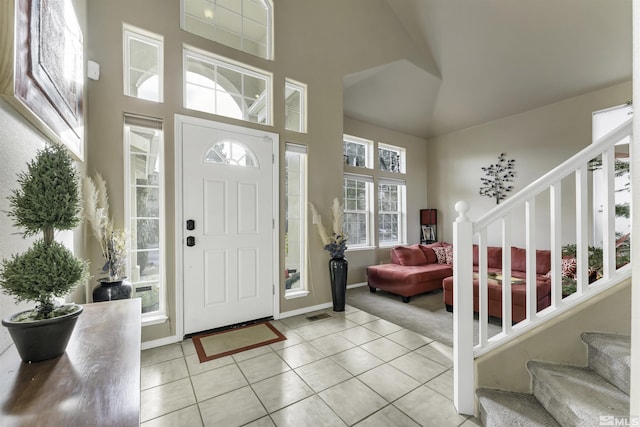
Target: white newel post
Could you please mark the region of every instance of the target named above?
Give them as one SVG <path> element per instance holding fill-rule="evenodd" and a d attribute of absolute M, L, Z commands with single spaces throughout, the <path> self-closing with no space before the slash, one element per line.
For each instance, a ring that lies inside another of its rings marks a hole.
<path fill-rule="evenodd" d="M 454 379 L 454 404 L 459 414 L 473 415 L 475 407 L 474 400 L 474 384 L 473 329 L 473 254 L 472 250 L 473 240 L 473 227 L 466 215 L 469 210 L 469 204 L 463 201 L 458 201 L 455 205 L 455 210 L 459 213 L 453 225 L 453 242 L 454 262 L 453 301 L 454 309 L 453 313 L 454 327 L 453 345 Z"/>

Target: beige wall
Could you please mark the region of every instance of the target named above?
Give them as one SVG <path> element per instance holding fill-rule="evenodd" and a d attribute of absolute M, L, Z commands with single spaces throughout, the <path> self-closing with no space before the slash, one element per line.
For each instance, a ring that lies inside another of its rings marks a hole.
<path fill-rule="evenodd" d="M 400 24 L 386 2 L 382 0 L 366 0 L 309 2 L 296 0 L 275 0 L 275 61 L 269 61 L 251 56 L 185 32 L 179 29 L 179 0 L 164 1 L 135 0 L 90 1 L 88 13 L 89 33 L 89 49 L 88 58 L 101 64 L 101 77 L 99 81 L 90 81 L 88 91 L 88 172 L 93 175 L 97 170 L 105 177 L 110 192 L 112 210 L 117 226 L 123 226 L 123 164 L 122 119 L 124 112 L 163 118 L 165 126 L 165 164 L 167 191 L 166 203 L 167 223 L 167 284 L 170 322 L 143 328 L 143 341 L 175 335 L 175 258 L 174 223 L 174 114 L 185 114 L 275 132 L 280 135 L 280 165 L 284 166 L 284 143 L 291 142 L 308 145 L 308 199 L 319 207 L 328 207 L 334 197 L 342 197 L 342 144 L 343 124 L 342 101 L 342 79 L 345 74 L 404 58 L 424 67 L 430 66 Z M 183 109 L 182 104 L 182 44 L 194 46 L 274 73 L 274 126 L 262 126 Z M 164 36 L 165 82 L 164 103 L 160 104 L 126 97 L 122 94 L 122 26 L 123 22 Z M 285 312 L 331 302 L 327 263 L 329 259 L 309 221 L 310 294 L 306 297 L 289 300 L 283 299 L 284 283 L 280 283 L 281 311 Z M 284 78 L 290 78 L 308 85 L 308 134 L 301 134 L 284 130 Z M 363 266 L 375 258 L 353 258 L 350 282 L 355 277 L 361 278 Z M 281 235 L 279 259 L 282 266 L 284 241 Z M 283 202 L 283 173 L 281 169 L 281 206 Z M 281 211 L 279 228 L 284 230 L 284 219 Z M 91 252 L 97 257 L 97 251 L 94 247 Z"/>
<path fill-rule="evenodd" d="M 515 167 L 517 173 L 512 194 L 521 189 L 591 143 L 591 113 L 595 111 L 621 104 L 631 99 L 631 82 L 627 82 L 555 103 L 536 109 L 428 140 L 428 187 L 429 207 L 439 208 L 439 236 L 450 242 L 452 238 L 452 223 L 456 218 L 454 206 L 457 201 L 464 200 L 470 204 L 469 218 L 476 219 L 495 206 L 495 201 L 479 195 L 480 179 L 484 174 L 480 168 L 496 162 L 498 154 L 505 152 L 507 158 L 516 160 Z M 563 211 L 566 224 L 573 224 L 574 191 L 570 183 L 563 182 Z M 537 198 L 538 226 L 543 230 L 549 228 L 548 217 L 548 199 Z M 520 231 L 524 230 L 521 220 L 514 220 L 513 245 L 524 246 L 524 235 Z M 575 241 L 573 227 L 564 227 L 563 232 L 563 244 Z M 548 233 L 542 233 L 538 238 L 539 247 L 548 247 Z M 499 244 L 497 240 L 489 244 Z"/>
<path fill-rule="evenodd" d="M 534 360 L 582 366 L 587 366 L 587 353 L 586 346 L 580 339 L 581 332 L 599 332 L 629 335 L 631 330 L 631 285 L 628 281 L 591 299 L 577 308 L 562 315 L 530 333 L 518 338 L 497 350 L 476 359 L 477 373 L 476 386 L 522 392 L 531 392 L 530 387 L 531 378 L 526 366 L 527 360 Z"/>

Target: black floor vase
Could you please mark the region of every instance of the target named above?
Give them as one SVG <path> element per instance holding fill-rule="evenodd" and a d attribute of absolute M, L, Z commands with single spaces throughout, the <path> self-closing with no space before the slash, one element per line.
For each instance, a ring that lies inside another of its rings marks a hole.
<path fill-rule="evenodd" d="M 339 258 L 331 258 L 329 262 L 329 266 L 331 283 L 331 287 L 333 303 L 333 310 L 337 312 L 341 312 L 345 310 L 346 290 L 348 267 L 348 262 L 345 258 L 341 257 Z"/>

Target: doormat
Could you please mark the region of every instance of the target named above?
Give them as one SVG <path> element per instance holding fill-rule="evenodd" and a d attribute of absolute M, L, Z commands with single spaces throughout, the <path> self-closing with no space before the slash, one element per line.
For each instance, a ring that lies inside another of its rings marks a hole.
<path fill-rule="evenodd" d="M 281 341 L 286 340 L 286 337 L 282 334 L 272 325 L 268 322 L 263 322 L 232 329 L 193 336 L 192 339 L 197 353 L 201 363 L 218 358 Z"/>

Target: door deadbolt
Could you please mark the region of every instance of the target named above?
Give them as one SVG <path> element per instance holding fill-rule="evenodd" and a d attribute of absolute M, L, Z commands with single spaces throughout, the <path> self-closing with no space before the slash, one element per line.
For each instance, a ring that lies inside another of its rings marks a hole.
<path fill-rule="evenodd" d="M 195 221 L 191 219 L 190 219 L 186 221 L 186 229 L 189 230 L 194 230 L 195 228 Z"/>
<path fill-rule="evenodd" d="M 195 237 L 191 236 L 188 236 L 186 240 L 186 243 L 188 247 L 196 246 L 195 245 Z"/>

